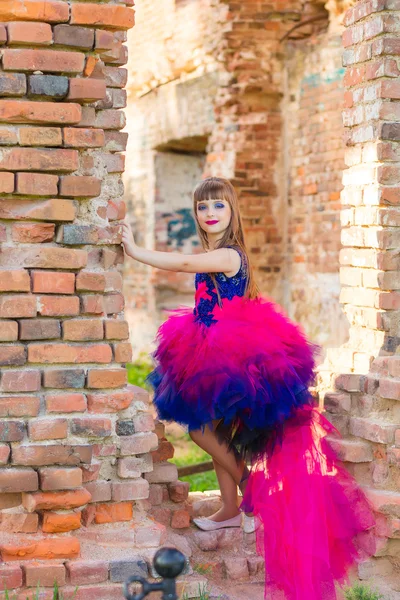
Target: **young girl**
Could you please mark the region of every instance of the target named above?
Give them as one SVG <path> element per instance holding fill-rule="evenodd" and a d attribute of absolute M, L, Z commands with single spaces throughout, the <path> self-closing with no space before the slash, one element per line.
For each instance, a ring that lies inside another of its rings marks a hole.
<path fill-rule="evenodd" d="M 365 497 L 353 478 L 344 470 L 327 441 L 326 435 L 339 434 L 314 405 L 309 389 L 313 376 L 315 347 L 308 342 L 298 326 L 291 322 L 275 304 L 259 295 L 247 253 L 236 192 L 228 180 L 212 177 L 202 181 L 194 191 L 194 215 L 204 252 L 196 255 L 152 251 L 136 246 L 129 224 L 124 223 L 122 240 L 128 256 L 153 267 L 180 272 L 195 273 L 195 308 L 178 308 L 159 328 L 156 355 L 157 366 L 149 378 L 155 390 L 154 403 L 161 419 L 180 423 L 187 427 L 192 439 L 212 456 L 221 491 L 222 508 L 211 517 L 193 520 L 203 531 L 240 526 L 242 519 L 245 532 L 257 531 L 257 549 L 264 555 L 266 566 L 266 593 L 276 588 L 283 590 L 288 600 L 332 600 L 336 598 L 334 581 L 346 582 L 349 568 L 357 561 L 373 553 L 372 535 L 366 533 L 374 524 L 373 514 Z M 239 507 L 238 486 L 244 496 Z"/>

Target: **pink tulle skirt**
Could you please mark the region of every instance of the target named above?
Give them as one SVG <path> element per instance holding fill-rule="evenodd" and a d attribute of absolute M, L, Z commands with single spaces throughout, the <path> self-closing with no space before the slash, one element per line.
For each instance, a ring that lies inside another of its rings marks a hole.
<path fill-rule="evenodd" d="M 214 307 L 212 324 L 208 326 L 195 317 L 191 309 L 185 308 L 173 311 L 159 330 L 157 349 L 155 353 L 156 367 L 148 378 L 155 388 L 154 403 L 161 419 L 176 421 L 186 426 L 189 430 L 198 429 L 218 419 L 222 436 L 239 456 L 247 458 L 251 471 L 241 509 L 247 512 L 254 512 L 260 525 L 257 534 L 258 551 L 266 558 L 266 598 L 273 589 L 283 590 L 287 600 L 332 600 L 336 598 L 335 581 L 344 583 L 350 567 L 374 553 L 372 529 L 374 522 L 373 512 L 363 492 L 337 458 L 327 439 L 327 435 L 339 437 L 339 433 L 317 409 L 309 390 L 313 377 L 315 346 L 309 343 L 298 325 L 294 324 L 272 301 L 264 299 L 251 300 L 235 297 L 223 300 L 223 307 Z"/>

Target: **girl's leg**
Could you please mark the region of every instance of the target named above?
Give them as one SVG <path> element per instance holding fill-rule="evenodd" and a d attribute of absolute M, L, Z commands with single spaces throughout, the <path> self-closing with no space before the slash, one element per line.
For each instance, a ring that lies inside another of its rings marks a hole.
<path fill-rule="evenodd" d="M 209 517 L 212 520 L 218 522 L 230 519 L 236 516 L 240 512 L 238 508 L 239 500 L 237 490 L 237 485 L 231 475 L 214 459 L 213 460 L 214 466 L 220 488 L 221 494 L 222 507 L 214 514 Z"/>
<path fill-rule="evenodd" d="M 233 451 L 230 451 L 226 442 L 221 442 L 217 437 L 214 431 L 208 426 L 206 426 L 204 432 L 200 430 L 190 431 L 190 437 L 195 443 L 212 456 L 221 490 L 221 498 L 223 502 L 223 508 L 212 516 L 213 520 L 220 521 L 228 519 L 238 514 L 238 505 L 237 486 L 241 483 L 243 475 L 247 470 L 244 460 L 238 461 Z M 234 509 L 236 507 L 235 513 L 231 514 Z M 218 421 L 213 423 L 214 426 Z"/>

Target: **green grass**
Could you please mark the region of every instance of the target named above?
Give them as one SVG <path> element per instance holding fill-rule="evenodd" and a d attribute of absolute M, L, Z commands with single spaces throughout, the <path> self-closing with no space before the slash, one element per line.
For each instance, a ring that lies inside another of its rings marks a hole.
<path fill-rule="evenodd" d="M 191 600 L 210 600 L 210 593 L 208 592 L 206 584 L 199 584 L 198 591 L 199 595 L 196 598 Z M 189 598 L 187 594 L 182 595 L 182 600 L 189 600 Z"/>
<path fill-rule="evenodd" d="M 130 384 L 138 386 L 148 390 L 150 390 L 150 386 L 145 382 L 146 378 L 153 368 L 153 365 L 150 358 L 147 354 L 141 354 L 137 360 L 133 362 L 126 365 L 128 377 L 128 381 Z"/>
<path fill-rule="evenodd" d="M 175 449 L 175 456 L 171 461 L 179 467 L 183 466 L 187 466 L 211 460 L 211 456 L 195 444 L 187 433 L 180 433 L 182 434 L 167 433 L 167 437 L 173 445 Z M 190 491 L 203 491 L 219 489 L 218 483 L 215 471 L 208 471 L 208 472 L 191 475 L 179 478 L 183 481 L 190 482 Z"/>
<path fill-rule="evenodd" d="M 57 582 L 54 582 L 53 591 L 53 596 L 52 600 L 64 600 L 64 597 L 62 593 L 59 589 Z M 26 600 L 40 600 L 41 596 L 41 590 L 38 583 L 33 596 L 27 595 Z M 5 600 L 17 600 L 18 597 L 15 591 L 12 596 L 6 588 L 5 591 Z M 76 587 L 72 596 L 70 599 L 71 600 L 75 598 L 78 588 Z M 28 594 L 31 592 L 25 592 Z"/>
<path fill-rule="evenodd" d="M 382 600 L 385 598 L 381 594 L 371 589 L 363 584 L 358 583 L 351 587 L 349 587 L 344 590 L 345 598 L 347 600 Z"/>

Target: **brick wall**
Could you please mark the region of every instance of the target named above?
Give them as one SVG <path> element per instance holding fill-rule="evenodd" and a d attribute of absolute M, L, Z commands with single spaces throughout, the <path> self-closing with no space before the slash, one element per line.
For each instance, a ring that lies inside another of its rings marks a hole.
<path fill-rule="evenodd" d="M 136 25 L 128 42 L 130 50 L 127 119 L 127 129 L 130 133 L 125 174 L 125 201 L 138 242 L 150 248 L 176 248 L 177 239 L 174 229 L 168 224 L 173 220 L 181 221 L 192 205 L 191 194 L 195 180 L 201 179 L 202 171 L 200 165 L 214 121 L 213 102 L 216 94 L 219 68 L 215 47 L 220 37 L 220 20 L 227 8 L 212 0 L 203 0 L 196 2 L 175 2 L 168 0 L 155 10 L 154 0 L 145 0 L 137 6 Z M 189 305 L 193 300 L 193 294 L 188 292 L 194 278 L 187 275 L 157 272 L 133 261 L 125 265 L 124 274 L 127 319 L 130 325 L 134 354 L 150 350 L 158 322 L 163 318 L 162 308 L 182 302 Z M 185 248 L 190 251 L 194 221 L 188 216 L 189 227 L 180 227 L 179 238 Z M 165 163 L 165 171 L 159 166 Z"/>
<path fill-rule="evenodd" d="M 344 132 L 342 120 L 343 90 L 342 43 L 341 38 L 342 26 L 331 14 L 328 28 L 316 35 L 286 43 L 286 73 L 287 89 L 284 102 L 285 125 L 284 142 L 287 157 L 288 205 L 286 268 L 283 293 L 285 305 L 293 318 L 304 326 L 309 336 L 324 347 L 339 345 L 345 341 L 348 331 L 347 321 L 339 305 L 340 283 L 339 279 L 340 223 L 340 195 L 344 165 Z"/>
<path fill-rule="evenodd" d="M 396 0 L 382 0 L 367 2 L 363 0 L 347 12 L 345 18 L 346 29 L 343 35 L 345 75 L 345 105 L 343 116 L 346 132 L 344 187 L 341 197 L 342 248 L 340 252 L 341 302 L 350 327 L 348 339 L 341 347 L 329 349 L 324 368 L 320 371 L 321 390 L 328 388 L 325 398 L 325 406 L 331 419 L 346 436 L 337 447 L 345 463 L 364 487 L 378 513 L 377 537 L 378 546 L 375 558 L 360 565 L 359 574 L 362 579 L 371 579 L 389 598 L 399 591 L 399 573 L 400 441 L 399 316 L 399 199 L 398 186 L 400 182 L 399 155 L 400 78 L 399 59 L 400 3 Z"/>
<path fill-rule="evenodd" d="M 142 475 L 152 470 L 152 451 L 158 444 L 144 391 L 127 386 L 125 364 L 131 357 L 128 326 L 124 318 L 121 267 L 123 260 L 119 223 L 125 214 L 122 180 L 126 134 L 120 131 L 124 126 L 126 68 L 126 30 L 135 23 L 131 0 L 114 4 L 45 0 L 25 0 L 0 2 L 1 67 L 0 72 L 0 362 L 0 590 L 53 585 L 55 579 L 67 592 L 79 584 L 78 599 L 121 597 L 121 582 L 135 567 L 147 574 L 147 564 L 139 555 L 137 548 L 157 548 L 165 529 L 147 520 L 145 512 L 150 483 Z"/>

